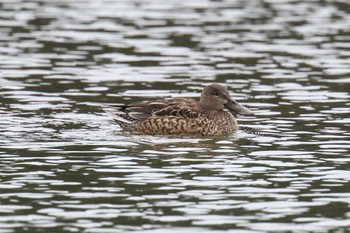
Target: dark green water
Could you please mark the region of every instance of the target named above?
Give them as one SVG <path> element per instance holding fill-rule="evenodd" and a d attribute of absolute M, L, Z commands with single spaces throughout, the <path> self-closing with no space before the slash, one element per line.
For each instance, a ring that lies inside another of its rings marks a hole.
<path fill-rule="evenodd" d="M 206 232 L 350 232 L 350 140 L 350 4 L 346 1 L 317 0 L 313 1 L 272 0 L 258 1 L 159 0 L 141 1 L 110 1 L 104 0 L 52 1 L 0 0 L 0 233 L 45 232 L 145 232 L 149 233 Z M 202 87 L 214 82 L 225 84 L 233 97 L 256 112 L 253 117 L 237 117 L 242 129 L 231 136 L 210 138 L 138 136 L 124 135 L 101 109 L 109 104 L 168 97 L 198 97 Z"/>

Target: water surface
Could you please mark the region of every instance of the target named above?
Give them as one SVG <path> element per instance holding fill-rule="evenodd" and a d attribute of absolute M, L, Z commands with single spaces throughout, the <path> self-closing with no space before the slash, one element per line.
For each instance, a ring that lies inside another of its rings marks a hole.
<path fill-rule="evenodd" d="M 282 232 L 350 232 L 350 173 L 349 169 L 350 129 L 350 60 L 349 43 L 350 4 L 345 1 L 311 1 L 303 2 L 290 0 L 238 1 L 223 0 L 171 1 L 92 1 L 48 1 L 0 0 L 0 158 L 0 232 L 149 232 Z M 197 98 L 202 88 L 212 82 L 224 83 L 234 98 L 254 110 L 255 116 L 238 118 L 242 130 L 227 137 L 132 136 L 123 134 L 102 110 L 107 104 L 128 103 L 144 99 L 171 97 L 186 97 Z"/>

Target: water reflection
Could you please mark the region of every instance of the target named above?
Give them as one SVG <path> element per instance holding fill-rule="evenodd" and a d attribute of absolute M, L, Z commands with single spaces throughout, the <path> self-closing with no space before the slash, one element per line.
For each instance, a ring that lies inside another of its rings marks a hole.
<path fill-rule="evenodd" d="M 314 1 L 310 2 L 280 1 L 182 1 L 178 0 L 162 1 L 37 1 L 33 2 L 0 0 L 0 115 L 0 175 L 0 226 L 1 232 L 34 232 L 39 231 L 62 232 L 173 232 L 196 231 L 200 232 L 245 231 L 249 232 L 282 231 L 348 231 L 350 223 L 349 199 L 349 98 L 349 4 L 343 1 Z M 201 89 L 211 82 L 225 83 L 233 96 L 256 112 L 255 117 L 239 117 L 241 130 L 228 137 L 167 137 L 126 135 L 101 110 L 108 104 L 125 103 L 146 99 L 170 97 L 198 97 Z"/>

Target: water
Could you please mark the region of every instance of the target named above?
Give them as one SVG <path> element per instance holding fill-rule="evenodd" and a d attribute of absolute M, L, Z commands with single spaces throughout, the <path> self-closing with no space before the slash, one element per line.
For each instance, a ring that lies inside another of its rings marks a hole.
<path fill-rule="evenodd" d="M 176 0 L 126 1 L 44 1 L 0 0 L 0 158 L 0 232 L 146 232 L 150 233 L 167 232 L 345 232 L 350 231 L 350 174 L 349 167 L 350 131 L 350 62 L 349 41 L 350 7 L 348 1 L 228 1 L 182 1 Z M 103 107 L 113 103 L 127 103 L 144 99 L 171 97 L 198 97 L 203 86 L 213 82 L 224 83 L 235 98 L 256 112 L 252 117 L 238 117 L 242 129 L 229 137 L 130 136 L 122 133 L 103 111 Z"/>

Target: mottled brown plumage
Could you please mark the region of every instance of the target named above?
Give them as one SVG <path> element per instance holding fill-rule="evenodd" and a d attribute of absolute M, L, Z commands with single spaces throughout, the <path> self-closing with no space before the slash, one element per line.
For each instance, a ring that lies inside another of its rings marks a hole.
<path fill-rule="evenodd" d="M 230 97 L 225 87 L 219 84 L 212 84 L 203 89 L 201 96 L 200 101 L 186 98 L 175 98 L 160 100 L 136 102 L 126 106 L 121 106 L 113 110 L 106 110 L 107 113 L 121 126 L 123 130 L 138 133 L 156 135 L 174 134 L 177 135 L 200 135 L 204 136 L 215 135 L 227 135 L 239 129 L 236 118 L 228 111 L 231 110 L 243 115 L 249 115 L 253 114 L 251 110 L 239 104 Z"/>

